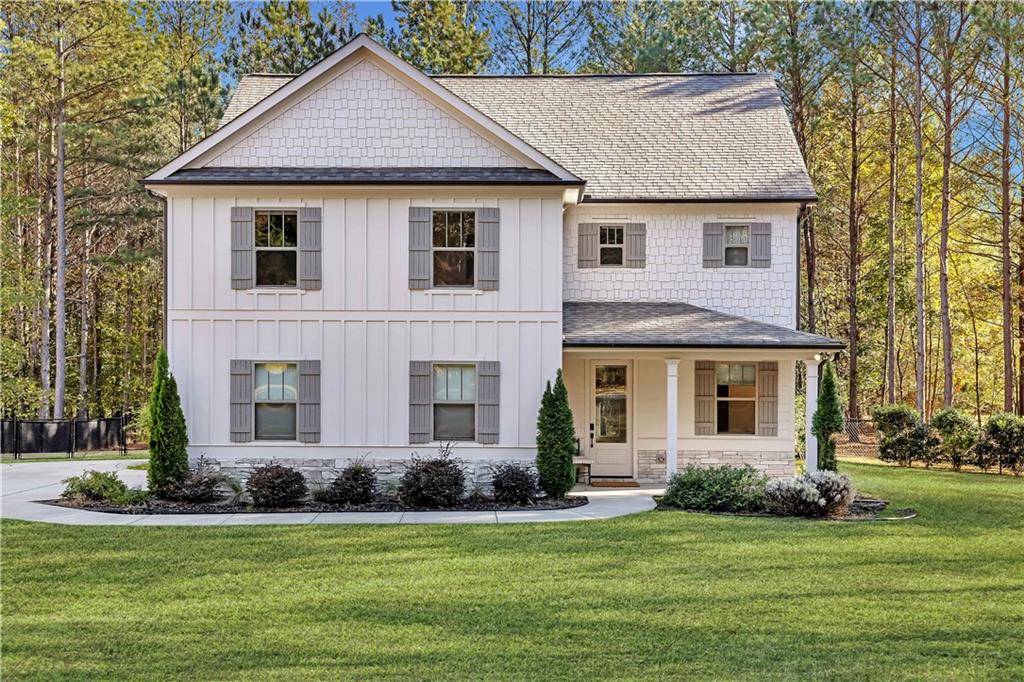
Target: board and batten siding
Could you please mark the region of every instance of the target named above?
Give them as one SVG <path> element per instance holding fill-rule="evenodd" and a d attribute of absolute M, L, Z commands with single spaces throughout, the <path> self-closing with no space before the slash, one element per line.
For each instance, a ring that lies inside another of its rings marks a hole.
<path fill-rule="evenodd" d="M 202 195 L 168 197 L 168 348 L 188 424 L 191 452 L 224 458 L 253 456 L 254 449 L 266 448 L 268 455 L 319 457 L 360 455 L 372 451 L 384 457 L 431 451 L 433 446 L 408 446 L 409 360 L 499 362 L 501 367 L 500 432 L 498 445 L 459 445 L 459 457 L 532 457 L 535 442 L 535 422 L 543 385 L 561 364 L 562 206 L 560 194 L 549 192 L 527 197 L 506 193 L 483 199 L 454 196 L 362 196 L 341 192 L 321 196 L 275 191 L 273 196 L 208 191 Z M 499 288 L 494 291 L 410 291 L 408 279 L 408 222 L 410 205 L 440 208 L 498 207 L 501 216 Z M 321 360 L 321 436 L 319 444 L 260 442 L 230 447 L 230 360 Z M 242 205 L 271 208 L 322 208 L 322 288 L 310 291 L 249 291 L 231 289 L 231 207 Z"/>
<path fill-rule="evenodd" d="M 585 204 L 567 209 L 564 229 L 563 292 L 565 301 L 681 301 L 734 315 L 792 328 L 796 327 L 798 255 L 797 240 L 797 204 L 680 204 L 663 206 L 631 204 L 607 206 Z M 703 223 L 742 224 L 767 223 L 771 225 L 771 261 L 768 267 L 727 267 L 705 268 Z M 643 268 L 579 267 L 579 223 L 594 225 L 623 225 L 641 223 L 646 225 L 646 261 Z"/>

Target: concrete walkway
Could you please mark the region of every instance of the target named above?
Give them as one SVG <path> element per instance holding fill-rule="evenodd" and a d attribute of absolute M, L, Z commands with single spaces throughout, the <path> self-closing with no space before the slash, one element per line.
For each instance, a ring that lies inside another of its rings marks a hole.
<path fill-rule="evenodd" d="M 57 498 L 63 490 L 62 480 L 88 470 L 117 471 L 122 480 L 132 487 L 143 487 L 146 481 L 146 472 L 126 469 L 145 460 L 79 461 L 4 464 L 0 468 L 0 518 L 75 525 L 190 526 L 293 524 L 417 524 L 546 522 L 605 519 L 651 510 L 655 506 L 652 496 L 662 493 L 663 488 L 653 487 L 618 489 L 579 487 L 574 491 L 588 496 L 591 503 L 574 509 L 518 511 L 388 512 L 190 514 L 186 515 L 166 514 L 131 515 L 78 510 L 43 504 L 38 501 Z"/>

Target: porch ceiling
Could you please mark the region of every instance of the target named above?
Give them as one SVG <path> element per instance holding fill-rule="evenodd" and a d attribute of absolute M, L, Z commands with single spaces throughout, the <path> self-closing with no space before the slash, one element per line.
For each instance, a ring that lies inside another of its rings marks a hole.
<path fill-rule="evenodd" d="M 563 347 L 609 347 L 698 348 L 763 348 L 825 350 L 835 351 L 845 347 L 843 343 L 826 337 L 735 316 L 679 302 L 565 302 L 563 306 Z"/>

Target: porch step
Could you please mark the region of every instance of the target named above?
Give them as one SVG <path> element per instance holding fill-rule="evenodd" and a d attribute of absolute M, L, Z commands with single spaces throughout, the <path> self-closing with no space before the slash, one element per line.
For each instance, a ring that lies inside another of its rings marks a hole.
<path fill-rule="evenodd" d="M 631 479 L 594 478 L 592 478 L 589 484 L 593 487 L 616 488 L 638 488 L 640 483 L 635 480 Z"/>

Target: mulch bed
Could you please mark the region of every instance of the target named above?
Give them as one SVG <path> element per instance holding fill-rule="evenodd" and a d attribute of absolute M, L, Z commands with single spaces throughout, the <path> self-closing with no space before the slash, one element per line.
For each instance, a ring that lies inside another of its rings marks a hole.
<path fill-rule="evenodd" d="M 128 514 L 205 514 L 357 512 L 449 511 L 528 511 L 569 509 L 586 505 L 589 501 L 586 496 L 570 496 L 563 499 L 539 498 L 531 505 L 515 506 L 503 505 L 490 500 L 468 498 L 456 506 L 441 508 L 418 508 L 403 506 L 396 498 L 382 497 L 372 503 L 364 505 L 346 505 L 312 501 L 285 508 L 262 508 L 243 503 L 220 502 L 194 503 L 161 500 L 151 500 L 142 504 L 127 506 L 116 506 L 109 503 L 63 499 L 48 500 L 44 502 L 56 506 L 100 512 Z"/>
<path fill-rule="evenodd" d="M 685 510 L 673 507 L 662 506 L 660 499 L 656 497 L 658 511 L 682 511 L 690 513 L 706 514 L 711 515 L 768 518 L 802 518 L 822 520 L 845 521 L 901 521 L 916 518 L 917 513 L 913 508 L 891 510 L 890 514 L 882 515 L 888 505 L 888 501 L 879 499 L 858 497 L 852 502 L 844 515 L 825 517 L 797 517 L 774 514 L 766 512 L 726 512 L 695 510 Z"/>

